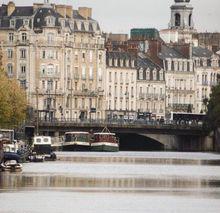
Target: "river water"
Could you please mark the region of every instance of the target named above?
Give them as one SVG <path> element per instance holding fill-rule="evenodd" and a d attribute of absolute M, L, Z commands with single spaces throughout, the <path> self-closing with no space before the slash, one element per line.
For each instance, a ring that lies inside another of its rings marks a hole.
<path fill-rule="evenodd" d="M 63 213 L 70 212 L 79 213 L 125 213 L 162 213 L 220 213 L 220 155 L 203 153 L 180 153 L 158 152 L 130 152 L 108 153 L 62 153 L 57 153 L 58 157 L 58 161 L 54 162 L 34 163 L 23 164 L 23 171 L 20 173 L 0 173 L 0 213 Z"/>

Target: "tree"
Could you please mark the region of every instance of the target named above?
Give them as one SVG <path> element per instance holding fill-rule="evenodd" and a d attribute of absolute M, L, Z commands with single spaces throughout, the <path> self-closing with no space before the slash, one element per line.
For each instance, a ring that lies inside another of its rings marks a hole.
<path fill-rule="evenodd" d="M 207 106 L 208 110 L 207 117 L 208 125 L 214 130 L 219 127 L 220 127 L 220 85 L 217 86 L 212 88 L 212 93 L 210 97 L 210 99 Z"/>
<path fill-rule="evenodd" d="M 9 79 L 6 74 L 1 68 L 0 70 L 0 128 L 13 128 L 19 125 L 25 118 L 27 105 L 25 91 L 21 89 L 16 79 Z"/>

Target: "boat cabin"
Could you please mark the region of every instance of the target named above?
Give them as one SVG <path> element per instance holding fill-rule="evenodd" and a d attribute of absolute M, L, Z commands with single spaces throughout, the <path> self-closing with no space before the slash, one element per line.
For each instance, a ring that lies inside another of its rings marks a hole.
<path fill-rule="evenodd" d="M 46 154 L 50 155 L 52 152 L 52 148 L 51 143 L 52 145 L 51 137 L 47 136 L 36 136 L 34 137 L 33 148 L 33 152 L 34 152 L 38 155 L 42 155 Z"/>
<path fill-rule="evenodd" d="M 66 132 L 65 135 L 65 141 L 66 143 L 73 142 L 77 142 L 75 141 L 82 142 L 89 142 L 90 140 L 90 133 L 88 132 Z"/>
<path fill-rule="evenodd" d="M 114 143 L 118 143 L 118 141 L 115 134 L 113 133 L 95 133 L 94 136 L 94 141 L 97 142 L 107 142 Z"/>

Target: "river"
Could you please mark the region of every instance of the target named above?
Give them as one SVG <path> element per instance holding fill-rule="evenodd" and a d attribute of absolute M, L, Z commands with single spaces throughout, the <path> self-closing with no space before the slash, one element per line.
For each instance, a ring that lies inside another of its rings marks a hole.
<path fill-rule="evenodd" d="M 34 163 L 23 164 L 23 169 L 22 173 L 0 173 L 0 213 L 64 213 L 68 212 L 81 213 L 143 213 L 219 213 L 220 211 L 220 155 L 205 153 L 186 153 L 164 152 L 130 152 L 108 153 L 65 153 L 61 152 L 56 154 L 58 155 L 58 161 L 54 162 Z"/>

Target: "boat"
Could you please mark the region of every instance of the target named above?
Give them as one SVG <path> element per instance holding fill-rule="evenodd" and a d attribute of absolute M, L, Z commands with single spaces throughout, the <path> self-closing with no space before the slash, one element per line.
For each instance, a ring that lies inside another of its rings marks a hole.
<path fill-rule="evenodd" d="M 65 134 L 63 146 L 63 151 L 90 151 L 90 141 L 91 137 L 89 132 L 66 132 Z"/>
<path fill-rule="evenodd" d="M 41 162 L 45 160 L 56 160 L 56 156 L 54 152 L 53 154 L 52 147 L 52 140 L 50 136 L 35 136 L 34 139 L 32 149 L 32 154 L 29 156 L 29 160 L 33 162 Z"/>
<path fill-rule="evenodd" d="M 92 143 L 91 144 L 91 151 L 108 152 L 118 152 L 119 150 L 119 140 L 116 136 L 115 133 L 111 133 L 108 129 L 109 128 L 105 127 L 102 132 L 96 133 L 94 133 L 94 139 Z"/>
<path fill-rule="evenodd" d="M 0 165 L 2 171 L 19 172 L 23 171 L 22 170 L 22 165 L 20 163 L 20 156 L 18 154 L 10 152 L 4 152 L 4 156 L 2 161 Z"/>
<path fill-rule="evenodd" d="M 34 152 L 38 155 L 50 155 L 52 151 L 51 142 L 51 137 L 49 136 L 35 136 L 34 139 L 33 144 L 32 148 L 33 146 L 33 152 Z"/>

